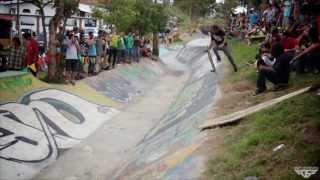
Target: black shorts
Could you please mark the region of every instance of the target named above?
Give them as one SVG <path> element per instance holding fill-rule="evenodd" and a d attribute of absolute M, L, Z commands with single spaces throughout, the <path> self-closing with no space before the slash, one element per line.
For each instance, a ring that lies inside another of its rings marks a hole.
<path fill-rule="evenodd" d="M 79 69 L 79 63 L 80 63 L 78 59 L 66 59 L 66 71 L 78 71 Z"/>

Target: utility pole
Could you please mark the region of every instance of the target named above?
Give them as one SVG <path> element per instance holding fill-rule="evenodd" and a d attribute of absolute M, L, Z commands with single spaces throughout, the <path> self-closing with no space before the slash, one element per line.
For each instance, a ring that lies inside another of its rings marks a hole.
<path fill-rule="evenodd" d="M 153 52 L 152 52 L 154 56 L 159 57 L 159 36 L 158 32 L 153 32 Z M 157 4 L 157 0 L 154 0 L 154 3 Z"/>
<path fill-rule="evenodd" d="M 20 0 L 17 0 L 16 9 L 17 7 L 16 20 L 16 29 L 18 33 L 18 37 L 22 38 L 21 37 L 21 33 L 20 24 Z"/>

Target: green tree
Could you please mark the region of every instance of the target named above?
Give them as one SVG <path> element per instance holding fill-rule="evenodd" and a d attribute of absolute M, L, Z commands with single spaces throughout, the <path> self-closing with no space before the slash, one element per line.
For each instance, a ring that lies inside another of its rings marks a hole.
<path fill-rule="evenodd" d="M 184 11 L 184 13 L 188 14 L 191 20 L 201 17 L 203 17 L 205 16 L 214 9 L 216 0 L 200 0 L 202 1 L 196 0 L 175 0 L 173 5 L 179 8 Z"/>
<path fill-rule="evenodd" d="M 135 19 L 136 14 L 135 9 L 135 1 L 131 0 L 113 0 L 107 7 L 106 5 L 107 11 L 108 12 L 104 12 L 100 9 L 101 10 L 96 9 L 94 15 L 99 15 L 103 14 L 103 19 L 115 25 L 118 31 L 127 31 L 133 26 Z"/>
<path fill-rule="evenodd" d="M 127 32 L 135 30 L 139 30 L 140 34 L 153 33 L 154 38 L 153 39 L 153 54 L 157 56 L 159 55 L 159 51 L 157 37 L 158 33 L 164 30 L 168 19 L 168 17 L 165 12 L 165 8 L 163 5 L 154 3 L 150 0 L 114 0 L 110 2 L 105 6 L 106 11 L 101 10 L 101 8 L 93 10 L 95 17 L 103 17 L 104 20 L 111 23 L 115 25 L 118 32 L 122 31 Z"/>
<path fill-rule="evenodd" d="M 58 27 L 65 16 L 65 11 L 69 11 L 69 8 L 75 8 L 68 5 L 71 1 L 77 2 L 73 4 L 76 7 L 78 7 L 79 0 L 54 0 L 55 14 L 52 18 L 49 23 L 49 50 L 48 50 L 50 58 L 50 61 L 48 65 L 48 80 L 52 80 L 56 77 L 57 65 L 56 67 L 57 43 L 57 31 Z M 70 15 L 71 17 L 71 14 L 67 14 Z"/>
<path fill-rule="evenodd" d="M 63 32 L 65 32 L 65 30 L 67 23 L 68 18 L 72 17 L 71 16 L 79 11 L 78 7 L 80 0 L 65 0 L 64 12 L 63 23 Z"/>
<path fill-rule="evenodd" d="M 47 50 L 47 41 L 48 43 L 47 36 L 47 32 L 45 22 L 45 15 L 44 8 L 49 5 L 53 3 L 53 0 L 25 0 L 25 2 L 30 2 L 36 6 L 36 7 L 40 9 L 39 10 L 41 17 L 41 21 L 43 30 L 44 42 L 44 49 Z"/>

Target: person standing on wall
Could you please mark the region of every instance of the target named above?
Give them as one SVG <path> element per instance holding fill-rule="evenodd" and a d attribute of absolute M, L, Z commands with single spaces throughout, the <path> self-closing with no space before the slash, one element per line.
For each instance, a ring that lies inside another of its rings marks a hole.
<path fill-rule="evenodd" d="M 26 57 L 26 61 L 25 63 L 29 68 L 32 74 L 35 76 L 37 75 L 37 70 L 36 63 L 38 59 L 39 51 L 39 46 L 37 41 L 33 38 L 32 37 L 30 33 L 26 33 L 22 35 L 25 41 L 25 45 L 27 54 Z"/>
<path fill-rule="evenodd" d="M 96 43 L 96 49 L 97 55 L 96 60 L 95 69 L 97 73 L 100 72 L 102 64 L 102 61 L 104 56 L 104 52 L 105 40 L 103 38 L 103 31 L 99 31 L 98 33 L 98 37 Z"/>
<path fill-rule="evenodd" d="M 140 55 L 140 49 L 141 43 L 140 38 L 138 34 L 139 33 L 134 33 L 134 39 L 133 54 L 133 58 L 136 63 L 139 63 Z"/>
<path fill-rule="evenodd" d="M 65 58 L 66 62 L 66 71 L 67 81 L 74 85 L 75 85 L 75 79 L 76 75 L 79 70 L 79 66 L 80 62 L 78 54 L 79 49 L 80 51 L 80 46 L 78 41 L 75 37 L 73 32 L 68 32 L 67 37 L 63 42 L 63 44 L 66 48 L 66 54 Z"/>
<path fill-rule="evenodd" d="M 119 64 L 121 63 L 125 63 L 126 59 L 126 53 L 125 38 L 125 34 L 126 33 L 122 32 L 121 31 L 120 36 L 118 40 L 118 58 L 119 58 L 117 63 Z"/>
<path fill-rule="evenodd" d="M 88 46 L 88 50 L 89 64 L 88 73 L 89 75 L 93 75 L 97 73 L 95 66 L 96 62 L 97 51 L 96 50 L 96 40 L 94 36 L 93 32 L 89 32 L 89 37 L 87 41 L 86 42 Z"/>
<path fill-rule="evenodd" d="M 238 69 L 235 63 L 228 46 L 226 42 L 225 41 L 225 33 L 221 28 L 216 25 L 213 25 L 211 28 L 211 33 L 210 31 L 211 39 L 211 40 L 208 51 L 209 49 L 210 51 L 213 47 L 213 50 L 217 58 L 217 61 L 221 61 L 221 58 L 218 52 L 218 50 L 220 50 L 224 52 L 232 66 L 233 66 L 234 71 L 237 72 L 238 70 Z"/>
<path fill-rule="evenodd" d="M 24 47 L 21 43 L 20 39 L 18 37 L 14 37 L 13 40 L 13 45 L 10 49 L 8 61 L 8 69 L 11 70 L 18 71 L 22 70 L 25 66 L 26 51 Z"/>
<path fill-rule="evenodd" d="M 115 29 L 112 33 L 110 40 L 111 39 L 110 45 L 109 56 L 108 62 L 109 60 L 109 67 L 107 69 L 115 68 L 115 64 L 117 63 L 118 47 L 118 42 L 120 38 L 117 34 L 116 34 Z"/>
<path fill-rule="evenodd" d="M 126 53 L 126 58 L 129 63 L 131 63 L 133 60 L 133 53 L 134 39 L 133 35 L 130 31 L 126 37 L 125 35 L 124 41 L 125 39 Z"/>

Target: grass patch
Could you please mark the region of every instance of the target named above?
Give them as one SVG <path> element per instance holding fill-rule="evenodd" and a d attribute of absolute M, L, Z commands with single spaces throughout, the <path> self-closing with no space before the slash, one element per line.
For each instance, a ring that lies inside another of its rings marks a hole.
<path fill-rule="evenodd" d="M 230 80 L 234 82 L 240 81 L 244 78 L 254 82 L 256 77 L 256 69 L 252 66 L 248 66 L 248 62 L 254 62 L 256 54 L 257 54 L 259 46 L 258 44 L 254 44 L 250 46 L 243 42 L 239 40 L 235 39 L 230 39 L 228 42 L 229 45 L 233 56 L 237 65 L 238 65 L 239 69 L 239 71 L 233 75 L 230 76 Z"/>
<path fill-rule="evenodd" d="M 248 117 L 242 122 L 240 126 L 230 127 L 225 130 L 226 137 L 224 142 L 225 148 L 223 152 L 221 152 L 214 158 L 208 162 L 206 174 L 206 179 L 242 179 L 248 176 L 257 176 L 262 179 L 302 179 L 292 171 L 295 166 L 320 166 L 320 148 L 319 144 L 320 134 L 320 130 L 319 126 L 320 120 L 320 97 L 312 94 L 306 94 L 286 101 L 274 107 L 255 114 Z M 285 148 L 273 153 L 273 149 L 280 144 L 284 144 Z M 319 174 L 313 178 L 320 178 Z"/>

